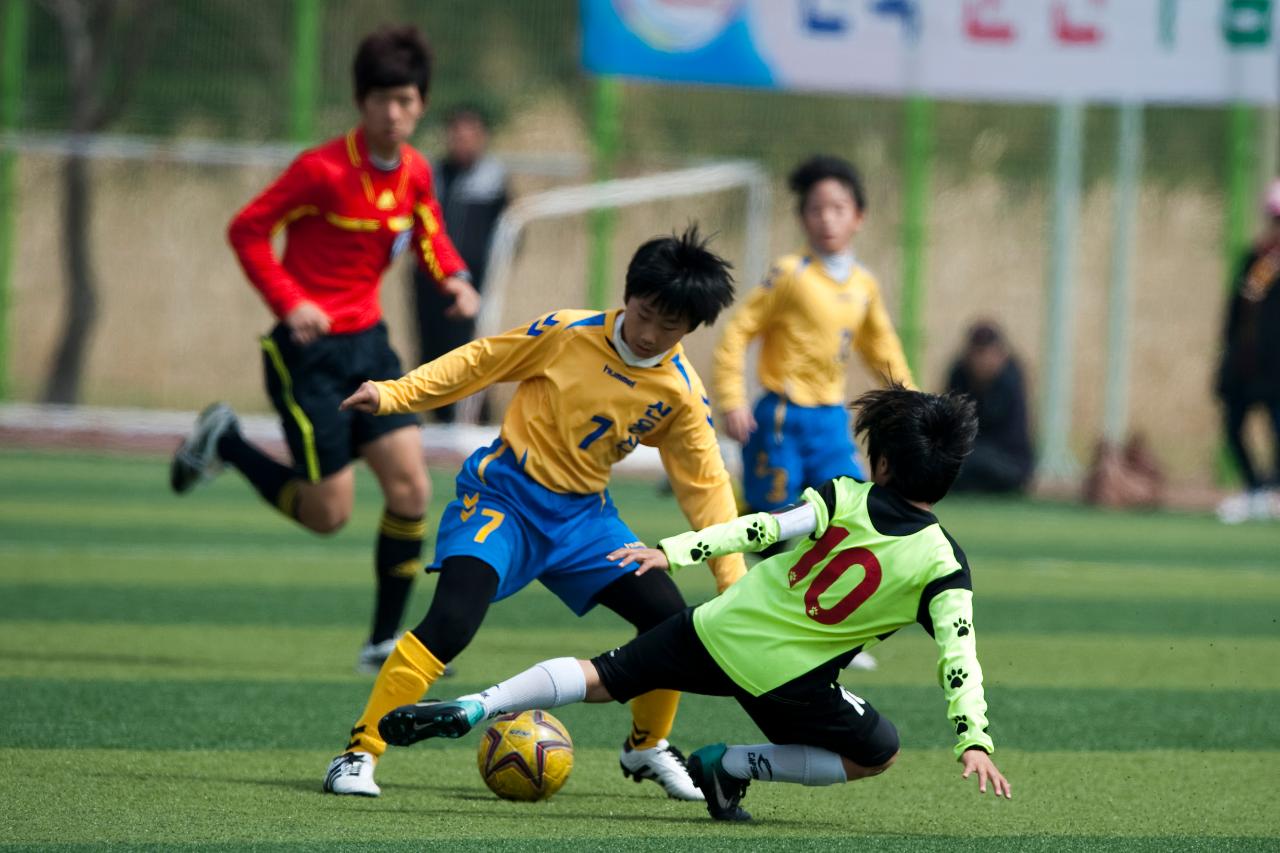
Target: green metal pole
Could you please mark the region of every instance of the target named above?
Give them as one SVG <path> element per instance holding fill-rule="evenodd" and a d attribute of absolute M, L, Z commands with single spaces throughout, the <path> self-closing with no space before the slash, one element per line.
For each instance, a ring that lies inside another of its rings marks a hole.
<path fill-rule="evenodd" d="M 1112 226 L 1111 270 L 1107 317 L 1107 370 L 1104 395 L 1104 437 L 1116 446 L 1121 446 L 1128 431 L 1131 346 L 1132 287 L 1131 262 L 1134 249 L 1133 229 L 1141 180 L 1144 130 L 1144 108 L 1140 102 L 1126 102 L 1119 106 L 1117 157 L 1113 190 L 1115 202 Z"/>
<path fill-rule="evenodd" d="M 1254 204 L 1259 188 L 1254 172 L 1255 160 L 1254 141 L 1256 130 L 1256 113 L 1250 105 L 1236 102 L 1228 112 L 1227 169 L 1227 195 L 1223 236 L 1224 280 L 1228 294 L 1233 284 L 1232 277 L 1250 236 L 1249 232 L 1254 213 Z M 1219 443 L 1217 473 L 1219 485 L 1232 485 L 1239 482 L 1239 473 L 1224 439 Z"/>
<path fill-rule="evenodd" d="M 1063 102 L 1058 103 L 1055 121 L 1054 180 L 1050 261 L 1050 287 L 1046 325 L 1046 343 L 1041 415 L 1042 445 L 1038 471 L 1047 481 L 1067 482 L 1077 475 L 1079 466 L 1069 446 L 1072 415 L 1074 301 L 1077 240 L 1084 138 L 1085 108 L 1081 102 Z"/>
<path fill-rule="evenodd" d="M 1255 157 L 1254 142 L 1257 131 L 1257 117 L 1254 108 L 1247 104 L 1237 103 L 1232 106 L 1229 115 L 1228 138 L 1228 179 L 1226 217 L 1223 249 L 1228 272 L 1224 278 L 1229 279 L 1250 237 L 1251 226 L 1254 216 L 1254 203 L 1260 189 L 1255 174 Z"/>
<path fill-rule="evenodd" d="M 17 199 L 17 154 L 9 148 L 0 148 L 0 400 L 7 399 L 10 393 L 9 328 L 9 311 Z M 18 130 L 21 118 L 23 73 L 25 68 L 28 21 L 27 0 L 4 0 L 3 39 L 0 54 L 0 134 Z"/>
<path fill-rule="evenodd" d="M 300 144 L 308 143 L 314 139 L 319 70 L 319 52 L 321 17 L 320 0 L 294 0 L 293 41 L 290 93 L 291 112 L 290 116 L 289 139 Z"/>
<path fill-rule="evenodd" d="M 906 101 L 906 159 L 904 169 L 904 205 L 902 231 L 903 277 L 901 301 L 900 332 L 908 364 L 917 383 L 922 384 L 924 281 L 929 188 L 932 163 L 932 101 L 917 94 Z"/>
<path fill-rule="evenodd" d="M 593 145 L 595 157 L 595 180 L 602 181 L 612 178 L 618 152 L 621 122 L 622 82 L 616 77 L 602 76 L 596 81 L 593 109 Z M 597 310 L 607 308 L 610 295 L 611 244 L 616 227 L 616 212 L 610 208 L 592 211 L 589 218 L 591 238 L 588 275 L 588 306 Z"/>

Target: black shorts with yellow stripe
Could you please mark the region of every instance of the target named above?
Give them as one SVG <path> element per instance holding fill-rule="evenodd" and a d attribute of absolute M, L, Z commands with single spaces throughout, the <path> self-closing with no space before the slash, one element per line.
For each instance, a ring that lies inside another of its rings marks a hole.
<path fill-rule="evenodd" d="M 403 373 L 399 359 L 390 346 L 386 326 L 381 323 L 359 333 L 327 335 L 304 347 L 292 342 L 288 328 L 281 323 L 261 339 L 267 391 L 281 419 L 297 473 L 312 483 L 341 470 L 359 454 L 360 448 L 385 434 L 404 427 L 418 425 L 414 414 L 378 416 L 354 411 L 339 411 L 339 404 L 365 380 L 398 379 Z"/>

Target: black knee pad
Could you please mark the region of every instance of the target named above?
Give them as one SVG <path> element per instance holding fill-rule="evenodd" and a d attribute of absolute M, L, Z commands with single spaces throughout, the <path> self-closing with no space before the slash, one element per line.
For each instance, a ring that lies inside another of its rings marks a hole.
<path fill-rule="evenodd" d="M 860 765 L 866 767 L 877 767 L 884 764 L 892 758 L 900 749 L 900 739 L 895 726 L 887 717 L 881 715 L 860 750 L 860 756 L 853 759 Z"/>

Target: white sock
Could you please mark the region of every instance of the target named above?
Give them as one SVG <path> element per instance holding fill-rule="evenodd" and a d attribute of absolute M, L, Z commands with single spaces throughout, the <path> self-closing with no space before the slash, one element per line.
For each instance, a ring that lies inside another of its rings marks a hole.
<path fill-rule="evenodd" d="M 846 782 L 847 778 L 840 755 L 814 746 L 761 744 L 745 746 L 729 746 L 722 759 L 722 767 L 732 776 L 741 779 L 798 783 L 809 786 L 822 786 Z"/>
<path fill-rule="evenodd" d="M 519 674 L 477 694 L 468 695 L 459 698 L 478 701 L 484 706 L 487 719 L 506 713 L 535 709 L 548 709 L 582 701 L 586 694 L 586 680 L 577 658 L 564 657 L 541 662 Z"/>

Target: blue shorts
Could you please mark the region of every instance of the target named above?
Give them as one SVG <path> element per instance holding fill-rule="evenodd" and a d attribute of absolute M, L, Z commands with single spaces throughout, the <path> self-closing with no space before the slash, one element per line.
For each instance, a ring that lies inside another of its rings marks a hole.
<path fill-rule="evenodd" d="M 606 560 L 606 555 L 616 549 L 637 543 L 638 538 L 620 518 L 607 491 L 588 495 L 555 493 L 527 476 L 509 445 L 500 439 L 488 447 L 477 450 L 467 459 L 456 479 L 456 499 L 445 508 L 438 531 L 433 570 L 451 556 L 470 556 L 487 563 L 498 573 L 499 583 L 493 601 L 507 598 L 537 579 L 579 616 L 595 606 L 594 595 L 620 577 L 635 570 Z"/>
<path fill-rule="evenodd" d="M 771 511 L 796 502 L 803 488 L 817 486 L 837 476 L 864 477 L 852 436 L 848 409 L 839 405 L 810 407 L 796 405 L 773 393 L 767 393 L 757 403 L 754 410 L 757 427 L 743 449 L 743 484 L 746 503 L 753 511 Z"/>

